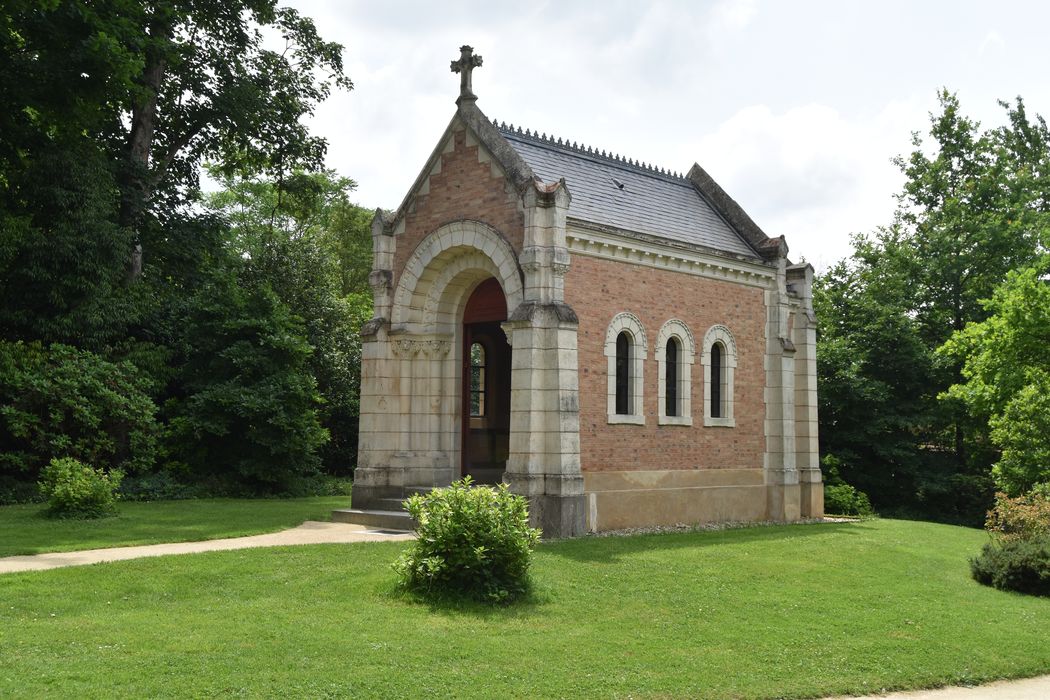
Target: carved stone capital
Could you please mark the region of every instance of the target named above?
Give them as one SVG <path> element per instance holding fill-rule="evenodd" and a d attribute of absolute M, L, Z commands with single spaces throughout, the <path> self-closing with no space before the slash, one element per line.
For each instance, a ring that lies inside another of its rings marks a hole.
<path fill-rule="evenodd" d="M 394 356 L 404 359 L 409 359 L 420 355 L 430 358 L 439 358 L 447 356 L 451 349 L 451 342 L 445 339 L 425 338 L 413 338 L 399 337 L 390 341 Z"/>

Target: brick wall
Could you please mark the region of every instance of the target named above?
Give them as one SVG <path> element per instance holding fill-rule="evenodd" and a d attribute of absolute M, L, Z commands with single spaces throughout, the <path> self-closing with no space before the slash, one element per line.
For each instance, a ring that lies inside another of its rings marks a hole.
<path fill-rule="evenodd" d="M 394 259 L 395 284 L 412 252 L 426 236 L 444 224 L 458 219 L 469 219 L 481 221 L 493 227 L 505 237 L 517 253 L 521 251 L 524 233 L 524 217 L 518 206 L 518 196 L 512 192 L 508 193 L 505 178 L 494 174 L 490 162 L 478 163 L 478 145 L 467 146 L 465 131 L 454 131 L 454 150 L 441 155 L 441 172 L 430 177 L 428 194 L 416 196 L 413 210 L 405 218 L 405 231 L 397 237 Z"/>
<path fill-rule="evenodd" d="M 736 468 L 762 468 L 764 448 L 764 337 L 765 309 L 762 289 L 643 266 L 574 255 L 565 282 L 565 299 L 579 315 L 578 353 L 579 358 L 581 463 L 583 471 Z M 607 359 L 604 353 L 607 328 L 614 315 L 625 310 L 636 315 L 643 324 L 649 345 L 644 370 L 644 426 L 607 424 Z M 692 426 L 658 425 L 658 370 L 654 352 L 659 329 L 671 318 L 681 319 L 692 331 L 697 346 L 691 380 Z M 720 322 L 731 330 L 737 343 L 738 362 L 735 374 L 735 427 L 703 427 L 703 367 L 699 360 L 705 331 Z"/>

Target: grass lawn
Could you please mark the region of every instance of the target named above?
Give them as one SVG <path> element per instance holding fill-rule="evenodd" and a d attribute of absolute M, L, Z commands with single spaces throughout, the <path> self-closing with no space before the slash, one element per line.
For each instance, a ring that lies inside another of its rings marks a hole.
<path fill-rule="evenodd" d="M 349 496 L 287 499 L 210 499 L 146 502 L 123 502 L 118 504 L 119 516 L 95 520 L 57 520 L 40 516 L 44 506 L 39 504 L 0 507 L 0 556 L 6 556 L 171 542 L 194 541 L 266 533 L 296 526 L 307 520 L 329 520 L 332 509 L 349 507 Z"/>
<path fill-rule="evenodd" d="M 404 544 L 322 545 L 177 556 L 0 576 L 0 697 L 66 696 L 71 697 L 273 696 L 312 697 L 628 697 L 741 698 L 805 697 L 976 682 L 1050 672 L 1050 601 L 984 588 L 969 580 L 967 560 L 986 539 L 981 531 L 925 523 L 882 521 L 563 541 L 541 545 L 535 564 L 536 593 L 529 603 L 504 609 L 424 604 L 395 592 L 390 564 Z"/>

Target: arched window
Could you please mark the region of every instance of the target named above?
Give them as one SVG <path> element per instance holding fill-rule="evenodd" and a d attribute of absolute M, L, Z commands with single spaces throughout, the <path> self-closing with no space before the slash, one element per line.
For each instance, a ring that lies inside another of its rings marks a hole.
<path fill-rule="evenodd" d="M 616 415 L 629 415 L 631 406 L 630 397 L 630 359 L 631 341 L 630 336 L 625 330 L 617 336 L 616 347 Z"/>
<path fill-rule="evenodd" d="M 691 378 L 695 352 L 695 342 L 691 332 L 684 322 L 678 319 L 670 319 L 662 326 L 657 338 L 656 355 L 660 379 L 659 388 L 659 403 L 658 424 L 663 425 L 692 425 L 691 408 Z"/>
<path fill-rule="evenodd" d="M 717 342 L 712 345 L 711 352 L 711 378 L 710 401 L 709 413 L 712 418 L 722 418 L 722 390 L 724 378 L 722 367 L 723 346 L 721 342 Z"/>
<path fill-rule="evenodd" d="M 678 371 L 679 341 L 673 337 L 667 341 L 665 355 L 665 416 L 670 417 L 678 417 L 680 412 L 678 402 Z"/>
<path fill-rule="evenodd" d="M 735 426 L 734 409 L 734 375 L 737 362 L 737 348 L 732 333 L 723 325 L 717 325 L 710 328 L 705 335 L 701 360 L 704 370 L 704 426 L 718 426 L 731 427 Z"/>
<path fill-rule="evenodd" d="M 484 347 L 479 343 L 472 343 L 470 350 L 470 417 L 483 417 L 485 413 L 486 361 L 486 355 Z"/>
<path fill-rule="evenodd" d="M 605 344 L 605 354 L 607 358 L 608 386 L 608 423 L 616 423 L 645 424 L 643 406 L 643 374 L 648 345 L 645 332 L 638 318 L 632 314 L 624 312 L 615 316 L 608 326 Z"/>

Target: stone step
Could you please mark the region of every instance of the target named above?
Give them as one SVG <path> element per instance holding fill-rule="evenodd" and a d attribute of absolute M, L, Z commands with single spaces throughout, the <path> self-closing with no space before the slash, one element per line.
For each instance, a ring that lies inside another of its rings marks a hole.
<path fill-rule="evenodd" d="M 404 508 L 402 499 L 394 498 L 381 498 L 372 501 L 370 510 L 390 511 L 395 512 L 402 513 L 406 512 Z"/>
<path fill-rule="evenodd" d="M 336 522 L 341 522 L 361 525 L 371 528 L 405 531 L 415 530 L 416 524 L 406 511 L 361 509 L 351 509 L 333 510 L 331 519 Z"/>

